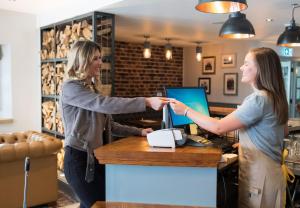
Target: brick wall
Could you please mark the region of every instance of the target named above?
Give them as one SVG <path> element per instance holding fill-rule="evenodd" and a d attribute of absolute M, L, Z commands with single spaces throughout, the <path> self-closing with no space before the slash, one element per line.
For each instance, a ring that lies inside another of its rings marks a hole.
<path fill-rule="evenodd" d="M 151 50 L 152 54 L 150 59 L 143 58 L 143 43 L 130 43 L 117 41 L 115 47 L 115 96 L 129 97 L 142 96 L 156 96 L 157 91 L 163 92 L 163 86 L 182 86 L 183 80 L 183 48 L 179 47 L 173 47 L 173 59 L 168 62 L 165 58 L 164 46 L 152 45 Z"/>

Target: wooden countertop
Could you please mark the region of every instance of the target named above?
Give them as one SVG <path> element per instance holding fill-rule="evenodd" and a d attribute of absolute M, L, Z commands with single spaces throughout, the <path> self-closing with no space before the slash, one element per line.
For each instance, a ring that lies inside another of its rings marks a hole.
<path fill-rule="evenodd" d="M 235 110 L 236 110 L 236 108 L 224 107 L 210 106 L 209 109 L 211 114 L 216 115 L 220 115 L 225 116 L 229 114 Z"/>
<path fill-rule="evenodd" d="M 220 149 L 211 147 L 190 147 L 192 146 L 176 147 L 175 149 L 169 148 L 153 148 L 149 146 L 145 137 L 129 137 L 124 139 L 119 140 L 107 145 L 98 148 L 94 150 L 95 155 L 98 160 L 101 164 L 120 164 L 135 165 L 158 166 L 171 166 L 194 167 L 217 167 L 219 161 L 220 161 L 222 153 Z"/>
<path fill-rule="evenodd" d="M 167 205 L 149 204 L 136 203 L 116 202 L 108 202 L 98 201 L 94 204 L 93 204 L 92 208 L 202 208 L 198 206 L 185 206 Z"/>

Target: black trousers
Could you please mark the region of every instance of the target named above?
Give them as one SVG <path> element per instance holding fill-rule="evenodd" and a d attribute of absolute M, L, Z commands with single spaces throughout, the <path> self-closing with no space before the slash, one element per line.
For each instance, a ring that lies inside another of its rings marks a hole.
<path fill-rule="evenodd" d="M 66 179 L 69 184 L 80 200 L 80 208 L 89 208 L 97 201 L 105 201 L 105 166 L 99 164 L 97 159 L 95 157 L 95 173 L 94 180 L 89 183 L 85 181 L 86 168 L 87 162 L 87 153 L 83 151 L 78 150 L 68 146 L 65 147 L 64 166 L 64 170 Z"/>

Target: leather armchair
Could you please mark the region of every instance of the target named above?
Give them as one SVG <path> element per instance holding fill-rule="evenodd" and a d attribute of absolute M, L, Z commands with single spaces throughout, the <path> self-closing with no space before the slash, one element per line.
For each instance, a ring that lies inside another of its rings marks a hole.
<path fill-rule="evenodd" d="M 57 159 L 56 152 L 63 146 L 60 140 L 46 134 L 30 131 L 20 132 L 6 134 L 0 133 L 0 207 L 8 207 L 12 208 L 22 207 L 23 200 L 24 182 L 25 173 L 24 172 L 24 165 L 25 157 L 30 157 L 30 169 L 28 179 L 27 206 L 33 206 L 50 202 L 56 201 L 58 196 L 57 171 Z"/>

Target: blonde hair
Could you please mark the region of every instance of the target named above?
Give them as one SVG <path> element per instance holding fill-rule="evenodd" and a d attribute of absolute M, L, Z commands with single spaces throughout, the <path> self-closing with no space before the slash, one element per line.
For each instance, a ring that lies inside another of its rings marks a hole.
<path fill-rule="evenodd" d="M 273 106 L 274 111 L 277 116 L 279 124 L 286 124 L 288 119 L 288 105 L 286 95 L 283 78 L 281 65 L 279 57 L 273 49 L 267 48 L 256 48 L 249 51 L 254 57 L 257 65 L 256 86 L 259 90 L 265 90 L 268 94 L 271 99 Z"/>
<path fill-rule="evenodd" d="M 95 53 L 98 49 L 99 53 L 101 51 L 101 47 L 96 43 L 92 41 L 86 41 L 77 41 L 72 47 L 69 52 L 68 56 L 67 71 L 66 69 L 67 74 L 67 78 L 71 79 L 75 79 L 84 80 L 87 76 L 87 72 L 88 68 L 92 61 Z"/>

